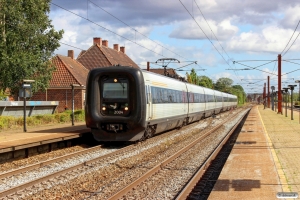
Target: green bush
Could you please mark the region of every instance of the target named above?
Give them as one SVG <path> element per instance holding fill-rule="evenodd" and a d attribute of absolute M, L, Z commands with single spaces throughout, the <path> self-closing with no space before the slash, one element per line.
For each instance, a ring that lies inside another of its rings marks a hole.
<path fill-rule="evenodd" d="M 60 113 L 59 116 L 60 121 L 58 122 L 63 123 L 71 121 L 70 120 L 70 115 L 69 114 L 64 112 L 65 113 Z"/>
<path fill-rule="evenodd" d="M 64 123 L 71 122 L 72 118 L 72 112 L 71 110 L 67 110 L 61 113 L 49 114 L 41 115 L 37 115 L 29 117 L 26 118 L 26 122 L 28 126 L 39 126 L 44 124 L 59 123 Z M 11 129 L 11 128 L 23 126 L 24 122 L 24 121 L 23 117 L 1 116 L 0 117 L 0 130 Z M 78 110 L 74 111 L 74 117 L 75 121 L 79 122 L 85 120 L 85 115 L 84 110 Z"/>
<path fill-rule="evenodd" d="M 10 116 L 0 116 L 0 123 L 4 125 L 1 125 L 5 128 L 11 128 L 16 125 L 16 122 L 14 117 Z"/>
<path fill-rule="evenodd" d="M 299 104 L 300 106 L 300 101 L 296 101 L 294 105 L 298 106 Z"/>
<path fill-rule="evenodd" d="M 16 125 L 18 126 L 22 126 L 23 124 L 23 117 L 19 117 L 15 119 L 16 121 Z"/>
<path fill-rule="evenodd" d="M 85 114 L 83 110 L 78 110 L 74 112 L 74 115 L 75 121 L 84 121 L 85 119 Z"/>

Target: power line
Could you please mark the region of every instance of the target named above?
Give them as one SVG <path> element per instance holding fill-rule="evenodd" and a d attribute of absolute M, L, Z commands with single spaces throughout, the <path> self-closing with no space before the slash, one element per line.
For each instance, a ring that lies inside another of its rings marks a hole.
<path fill-rule="evenodd" d="M 179 0 L 179 1 L 188 13 L 192 18 L 203 33 L 205 36 L 210 42 L 215 49 L 218 53 L 223 59 L 230 68 L 232 67 L 230 65 L 224 57 L 219 51 L 213 43 L 209 38 L 207 35 L 196 20 L 195 19 L 188 9 L 186 7 L 182 2 L 181 0 Z M 239 79 L 237 75 L 235 74 L 238 79 Z"/>
<path fill-rule="evenodd" d="M 206 22 L 211 31 L 218 42 L 222 49 L 230 60 L 230 57 L 227 53 L 223 47 L 215 34 L 209 24 L 207 20 L 206 19 L 206 18 L 200 8 L 196 1 L 194 0 L 195 3 L 202 16 Z M 237 77 L 236 71 L 234 71 L 234 72 Z"/>
<path fill-rule="evenodd" d="M 255 68 L 249 66 L 238 62 L 235 63 L 251 68 L 252 69 L 253 69 L 263 72 L 274 75 L 278 76 L 276 75 L 278 74 L 276 74 L 262 70 Z"/>
<path fill-rule="evenodd" d="M 295 42 L 299 36 L 300 35 L 300 31 L 299 33 L 293 42 L 288 49 L 282 56 L 283 56 L 288 52 Z"/>
<path fill-rule="evenodd" d="M 70 47 L 78 49 L 83 51 L 85 50 L 78 47 L 73 46 L 59 41 L 59 43 L 63 44 Z"/>
<path fill-rule="evenodd" d="M 150 38 L 137 30 L 126 23 L 122 20 L 117 17 L 106 10 L 98 5 L 92 1 L 90 0 L 86 0 L 91 3 L 105 12 L 125 25 L 130 28 L 134 31 L 136 32 L 134 33 L 138 33 L 154 43 L 160 46 L 164 49 L 165 49 L 182 58 L 186 59 L 186 58 L 182 56 L 167 48 L 155 41 Z"/>
<path fill-rule="evenodd" d="M 51 4 L 52 4 L 60 8 L 77 16 L 81 18 L 87 20 L 85 21 L 89 21 L 89 22 L 94 24 L 118 36 L 135 44 L 154 53 L 163 57 L 163 55 L 154 51 L 154 50 L 148 48 L 135 42 L 136 41 L 132 41 L 132 40 L 125 37 L 109 29 L 108 29 L 101 25 L 89 19 L 79 15 L 71 11 L 60 6 L 56 4 L 51 2 Z"/>
<path fill-rule="evenodd" d="M 287 47 L 291 40 L 297 29 L 300 22 L 300 19 L 293 33 L 285 47 L 280 54 L 282 54 Z M 283 54 L 284 56 L 290 48 Z M 297 38 L 299 36 L 298 34 Z M 291 47 L 293 44 L 290 46 Z M 295 42 L 295 41 L 294 40 L 294 42 Z"/>
<path fill-rule="evenodd" d="M 225 53 L 230 60 L 230 57 L 229 56 L 219 41 L 217 37 L 214 33 L 206 19 L 200 8 L 195 0 L 194 0 L 195 4 L 196 4 L 198 9 L 199 9 L 200 12 L 207 24 L 213 34 L 218 42 L 222 49 Z"/>
<path fill-rule="evenodd" d="M 137 42 L 127 38 L 115 32 L 110 30 L 99 24 L 89 19 L 79 15 L 71 11 L 56 4 L 51 2 L 51 4 L 52 4 L 62 9 L 75 15 L 100 27 L 120 37 L 133 43 L 134 43 L 139 46 L 154 53 L 163 57 L 164 57 L 163 54 L 158 53 L 153 50 L 146 47 L 137 43 Z M 185 58 L 184 57 L 174 52 L 163 46 L 151 39 L 139 32 L 118 18 L 108 12 L 99 6 L 89 0 L 87 1 L 89 1 L 103 10 L 109 14 L 123 23 L 135 31 L 146 37 L 150 40 L 157 44 L 158 45 L 179 56 L 183 58 Z M 198 63 L 197 65 L 201 68 L 202 68 Z M 64 43 L 63 43 L 61 44 L 68 45 Z M 71 46 L 71 47 L 73 46 L 69 45 L 67 46 Z M 81 48 L 76 48 L 79 49 Z"/>

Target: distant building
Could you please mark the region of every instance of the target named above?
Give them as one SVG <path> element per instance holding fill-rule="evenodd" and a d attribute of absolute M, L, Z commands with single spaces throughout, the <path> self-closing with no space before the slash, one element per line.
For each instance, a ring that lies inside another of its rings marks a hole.
<path fill-rule="evenodd" d="M 66 109 L 72 109 L 72 93 L 71 84 L 77 84 L 81 87 L 75 87 L 74 94 L 74 105 L 75 109 L 84 109 L 85 91 L 86 80 L 89 70 L 84 67 L 81 63 L 74 59 L 74 54 L 73 50 L 68 50 L 68 56 L 57 55 L 50 61 L 56 66 L 56 70 L 53 73 L 50 81 L 49 88 L 48 87 L 45 93 L 41 91 L 34 93 L 33 97 L 29 100 L 50 101 L 59 101 L 59 106 L 57 107 L 57 111 L 60 112 L 64 111 Z"/>
<path fill-rule="evenodd" d="M 71 84 L 77 84 L 81 87 L 75 87 L 74 94 L 74 104 L 75 109 L 84 109 L 85 93 L 86 81 L 89 70 L 96 68 L 103 67 L 118 65 L 127 66 L 131 66 L 135 68 L 139 68 L 139 66 L 128 57 L 125 53 L 125 47 L 120 47 L 120 50 L 118 44 L 114 44 L 114 49 L 108 47 L 108 41 L 97 37 L 98 38 L 93 38 L 93 45 L 87 50 L 80 52 L 77 59 L 74 59 L 74 50 L 68 50 L 68 56 L 56 55 L 51 61 L 56 66 L 56 70 L 53 72 L 49 87 L 45 92 L 36 92 L 30 100 L 51 101 L 59 101 L 59 105 L 57 109 L 58 112 L 62 112 L 66 109 L 72 109 L 72 93 Z"/>
<path fill-rule="evenodd" d="M 186 82 L 185 78 L 180 76 L 180 74 L 179 76 L 173 68 L 167 68 L 166 71 L 166 75 L 165 72 L 164 68 L 159 68 L 153 69 L 155 68 L 150 68 L 146 70 L 148 70 L 148 71 L 163 75 L 173 78 Z"/>
<path fill-rule="evenodd" d="M 126 66 L 130 66 L 135 68 L 139 68 L 139 66 L 128 57 L 125 52 L 125 47 L 120 47 L 120 49 L 118 44 L 113 44 L 113 49 L 108 47 L 108 42 L 107 40 L 103 40 L 103 42 L 101 38 L 94 38 L 93 41 L 93 45 L 89 49 L 85 51 L 80 53 L 77 59 L 77 61 L 81 63 L 83 65 L 88 69 L 90 70 L 95 68 L 111 66 L 117 65 Z"/>

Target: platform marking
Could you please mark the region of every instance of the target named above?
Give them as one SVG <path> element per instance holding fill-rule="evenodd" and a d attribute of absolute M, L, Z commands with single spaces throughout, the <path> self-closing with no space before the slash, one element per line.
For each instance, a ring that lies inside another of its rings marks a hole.
<path fill-rule="evenodd" d="M 267 131 L 262 119 L 261 115 L 258 109 L 258 106 L 256 106 L 257 110 L 258 113 L 262 124 L 264 129 L 265 134 L 267 138 L 269 149 L 270 149 L 272 154 L 273 160 L 275 164 L 280 181 L 282 188 L 283 192 L 289 192 L 291 191 L 288 186 L 284 172 L 277 156 L 272 144 L 272 142 Z"/>

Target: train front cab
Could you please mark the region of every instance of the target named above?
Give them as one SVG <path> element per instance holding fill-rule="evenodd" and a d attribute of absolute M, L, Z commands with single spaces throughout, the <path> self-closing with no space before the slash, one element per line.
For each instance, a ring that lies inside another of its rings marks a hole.
<path fill-rule="evenodd" d="M 99 68 L 91 70 L 88 75 L 86 97 L 86 104 L 85 108 L 86 114 L 86 125 L 90 128 L 95 139 L 99 141 L 134 141 L 139 140 L 143 136 L 145 129 L 145 94 L 145 86 L 143 76 L 141 70 L 130 67 L 126 67 L 110 66 L 112 67 Z"/>

